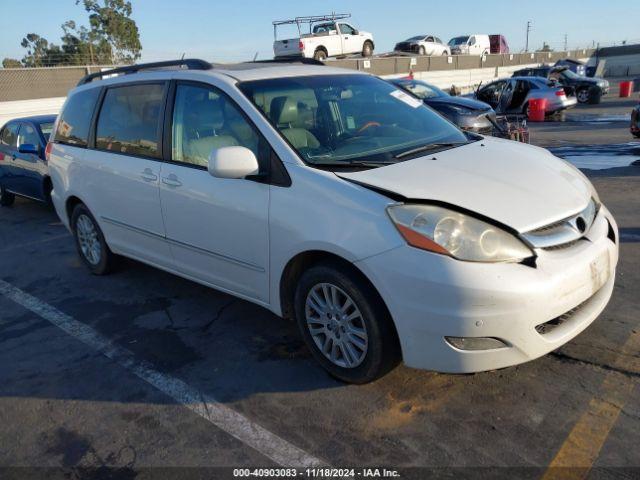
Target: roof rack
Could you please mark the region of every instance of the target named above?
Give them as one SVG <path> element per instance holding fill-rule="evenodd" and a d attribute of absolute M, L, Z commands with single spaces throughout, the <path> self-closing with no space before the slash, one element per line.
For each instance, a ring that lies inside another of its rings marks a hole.
<path fill-rule="evenodd" d="M 351 14 L 334 14 L 315 16 L 307 16 L 295 17 L 294 19 L 284 20 L 277 20 L 272 22 L 274 26 L 278 25 L 307 23 L 329 21 L 334 21 L 349 18 L 351 17 Z"/>
<path fill-rule="evenodd" d="M 293 56 L 288 56 L 278 57 L 273 59 L 257 60 L 246 62 L 244 63 L 258 63 L 262 64 L 275 63 L 273 64 L 282 63 L 298 63 L 306 65 L 310 65 L 325 66 L 323 62 L 312 58 L 302 57 L 298 55 Z"/>
<path fill-rule="evenodd" d="M 213 68 L 212 64 L 200 59 L 183 59 L 181 60 L 174 60 L 137 64 L 120 67 L 90 74 L 85 76 L 78 82 L 77 86 L 85 85 L 97 78 L 101 78 L 108 75 L 119 74 L 130 74 L 145 70 L 158 69 L 162 68 L 180 66 L 190 70 L 208 70 Z"/>

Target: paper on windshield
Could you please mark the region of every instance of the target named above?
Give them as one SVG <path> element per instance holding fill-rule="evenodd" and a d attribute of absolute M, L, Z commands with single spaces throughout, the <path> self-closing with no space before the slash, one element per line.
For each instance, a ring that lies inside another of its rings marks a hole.
<path fill-rule="evenodd" d="M 423 103 L 420 99 L 415 98 L 400 90 L 395 90 L 390 93 L 391 96 L 405 103 L 413 108 L 416 108 L 422 105 Z"/>

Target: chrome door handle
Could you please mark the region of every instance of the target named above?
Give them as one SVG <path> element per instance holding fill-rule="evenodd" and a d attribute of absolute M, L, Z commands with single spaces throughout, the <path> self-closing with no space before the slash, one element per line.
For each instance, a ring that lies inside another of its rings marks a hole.
<path fill-rule="evenodd" d="M 162 178 L 162 182 L 167 185 L 170 186 L 174 187 L 178 187 L 182 186 L 182 182 L 179 181 L 177 176 L 174 174 L 170 174 L 169 176 L 165 177 Z"/>
<path fill-rule="evenodd" d="M 158 176 L 155 174 L 153 172 L 149 167 L 142 172 L 141 177 L 144 181 L 150 182 L 154 182 L 158 180 Z"/>

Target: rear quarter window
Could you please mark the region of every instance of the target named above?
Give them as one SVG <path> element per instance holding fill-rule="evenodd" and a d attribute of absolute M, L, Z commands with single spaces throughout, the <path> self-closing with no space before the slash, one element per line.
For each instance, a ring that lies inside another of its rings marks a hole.
<path fill-rule="evenodd" d="M 91 89 L 75 92 L 68 100 L 58 122 L 55 134 L 54 141 L 58 143 L 62 143 L 82 147 L 87 146 L 90 127 L 95 105 L 100 92 L 100 88 L 91 88 Z"/>
<path fill-rule="evenodd" d="M 96 145 L 97 149 L 140 156 L 160 158 L 159 141 L 159 129 L 164 109 L 164 97 L 165 83 L 158 84 L 144 84 L 112 87 L 107 90 L 99 115 L 96 132 Z"/>

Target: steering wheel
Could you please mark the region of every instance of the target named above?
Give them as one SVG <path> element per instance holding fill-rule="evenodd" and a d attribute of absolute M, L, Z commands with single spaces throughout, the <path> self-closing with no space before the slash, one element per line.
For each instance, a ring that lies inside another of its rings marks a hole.
<path fill-rule="evenodd" d="M 366 130 L 372 127 L 381 127 L 381 125 L 379 122 L 373 121 L 369 121 L 371 122 L 368 122 L 363 126 L 359 129 L 357 133 L 360 134 L 364 132 Z"/>

